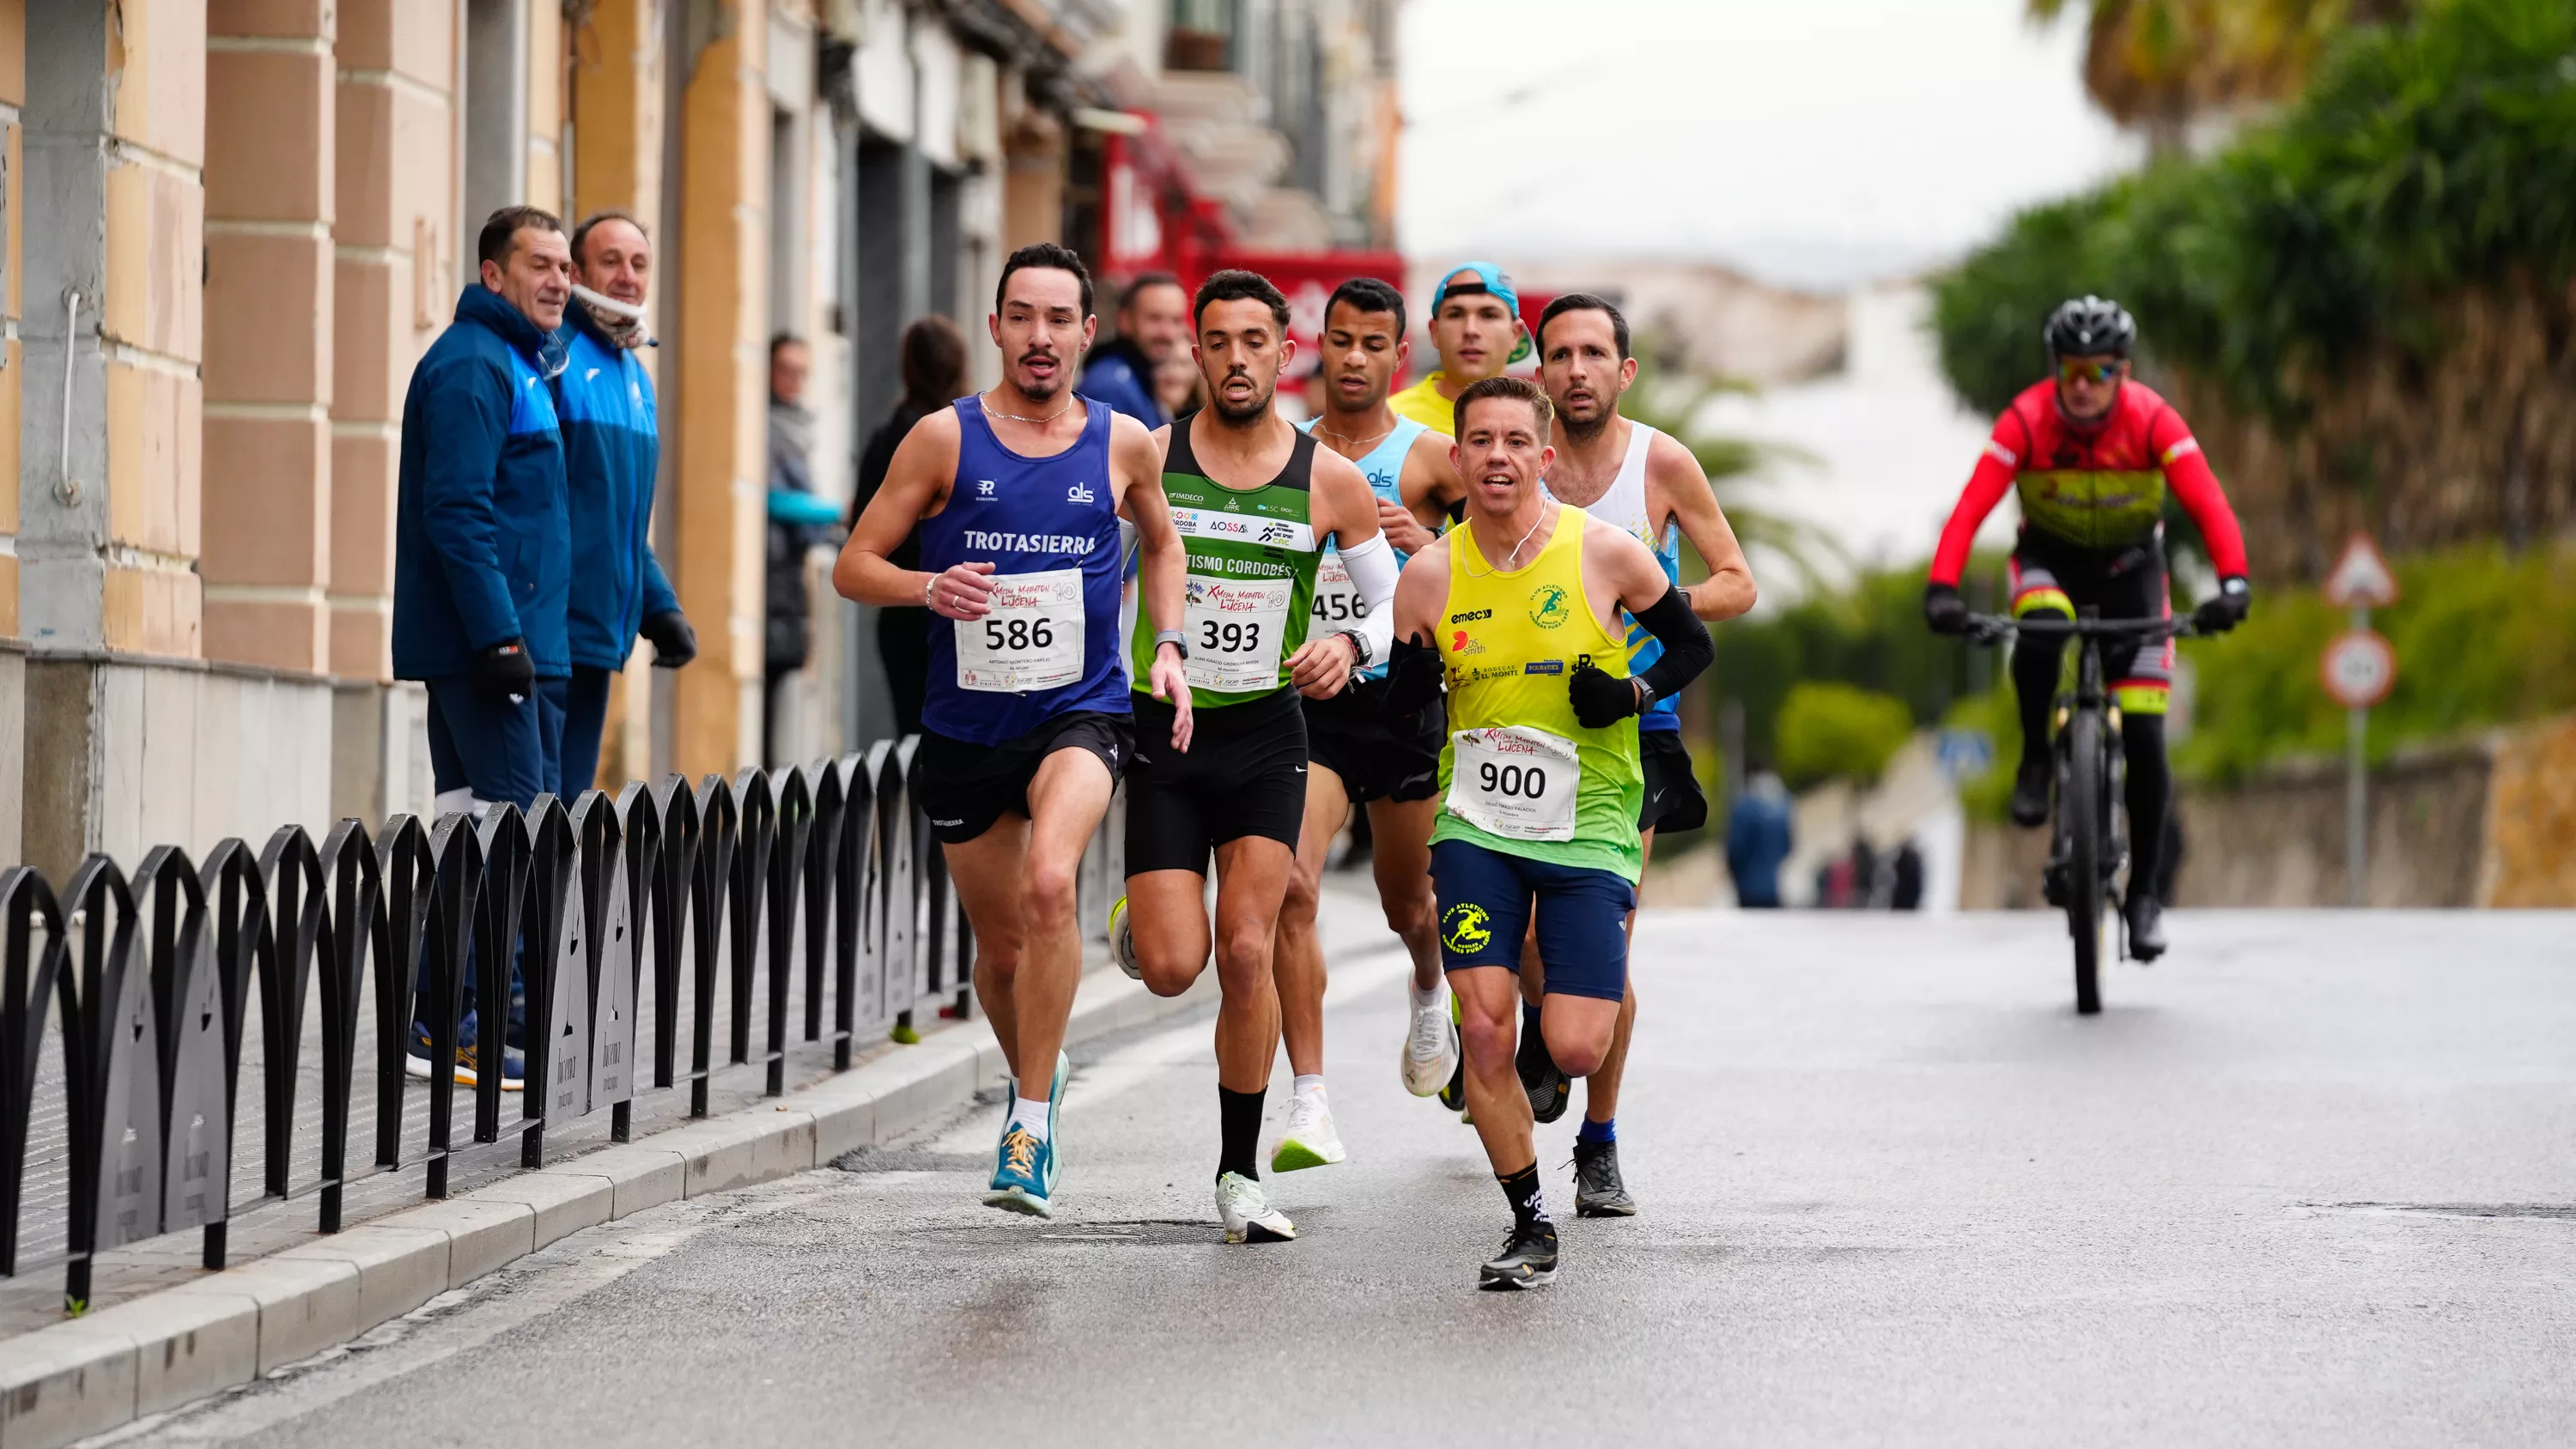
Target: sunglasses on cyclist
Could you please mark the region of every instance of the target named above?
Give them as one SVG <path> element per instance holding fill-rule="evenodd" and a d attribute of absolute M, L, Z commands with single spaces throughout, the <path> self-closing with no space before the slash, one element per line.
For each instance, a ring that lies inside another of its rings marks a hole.
<path fill-rule="evenodd" d="M 2122 362 L 2116 359 L 2104 362 L 2092 362 L 2079 359 L 2061 359 L 2058 364 L 2059 379 L 2064 383 L 2087 382 L 2097 384 L 2107 383 L 2117 376 Z"/>

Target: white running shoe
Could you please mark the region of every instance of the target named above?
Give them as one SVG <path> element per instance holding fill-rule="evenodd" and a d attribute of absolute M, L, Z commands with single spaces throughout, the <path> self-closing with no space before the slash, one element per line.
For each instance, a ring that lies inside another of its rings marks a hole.
<path fill-rule="evenodd" d="M 1215 1199 L 1228 1243 L 1264 1243 L 1293 1241 L 1296 1235 L 1294 1225 L 1286 1215 L 1270 1208 L 1261 1183 L 1229 1171 L 1217 1178 Z"/>
<path fill-rule="evenodd" d="M 1110 907 L 1107 931 L 1112 959 L 1129 978 L 1141 980 L 1141 968 L 1137 961 L 1127 899 L 1123 894 Z"/>
<path fill-rule="evenodd" d="M 1461 1055 L 1457 1029 L 1443 1001 L 1436 1000 L 1434 1005 L 1413 1011 L 1402 1063 L 1402 1075 L 1405 1088 L 1413 1095 L 1424 1098 L 1439 1093 L 1456 1072 Z"/>
<path fill-rule="evenodd" d="M 1271 1169 L 1276 1173 L 1345 1162 L 1347 1153 L 1337 1134 L 1328 1104 L 1322 1096 L 1291 1096 L 1285 1129 L 1275 1149 Z"/>

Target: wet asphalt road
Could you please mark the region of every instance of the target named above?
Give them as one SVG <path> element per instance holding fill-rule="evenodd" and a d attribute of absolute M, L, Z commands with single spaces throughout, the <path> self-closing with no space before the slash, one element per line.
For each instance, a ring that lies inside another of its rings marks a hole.
<path fill-rule="evenodd" d="M 2564 915 L 2177 914 L 2167 963 L 2114 969 L 2100 1018 L 2072 1015 L 2063 935 L 2046 916 L 1652 915 L 1642 924 L 1636 970 L 1643 1010 L 1621 1130 L 1636 1220 L 1572 1220 L 1568 1121 L 1542 1131 L 1542 1161 L 1567 1251 L 1557 1284 L 1525 1295 L 1480 1295 L 1469 1286 L 1508 1218 L 1469 1128 L 1399 1086 L 1400 967 L 1363 911 L 1337 916 L 1329 1076 L 1351 1163 L 1271 1180 L 1304 1234 L 1291 1246 L 1223 1247 L 1210 1210 L 1216 1109 L 1205 1012 L 1090 1047 L 1067 1098 L 1064 1216 L 1046 1225 L 977 1206 L 999 1108 L 788 1182 L 660 1209 L 573 1237 L 311 1366 L 145 1428 L 131 1439 L 277 1446 L 843 1444 L 2570 1444 L 2576 1430 L 2576 920 Z"/>

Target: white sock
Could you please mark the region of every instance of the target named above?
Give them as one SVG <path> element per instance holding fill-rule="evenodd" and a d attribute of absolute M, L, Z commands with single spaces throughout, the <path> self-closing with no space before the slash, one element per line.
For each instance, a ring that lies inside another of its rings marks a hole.
<path fill-rule="evenodd" d="M 1445 982 L 1436 978 L 1428 988 L 1413 984 L 1408 977 L 1408 986 L 1413 1010 L 1417 1012 L 1433 1009 L 1439 1005 L 1442 990 Z"/>
<path fill-rule="evenodd" d="M 1049 1141 L 1049 1101 L 1045 1099 L 1032 1100 L 1015 1096 L 1013 1108 L 1004 1131 L 1016 1126 L 1041 1142 Z"/>
<path fill-rule="evenodd" d="M 1296 1075 L 1292 1079 L 1292 1095 L 1297 1098 L 1322 1098 L 1325 1093 L 1324 1077 L 1320 1074 Z"/>

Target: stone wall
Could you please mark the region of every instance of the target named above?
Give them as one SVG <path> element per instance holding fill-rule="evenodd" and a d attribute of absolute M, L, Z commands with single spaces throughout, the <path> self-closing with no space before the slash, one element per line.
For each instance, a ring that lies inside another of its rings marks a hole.
<path fill-rule="evenodd" d="M 2373 770 L 2370 781 L 2365 898 L 2372 907 L 2576 907 L 2576 719 L 2561 719 L 2452 746 L 2407 752 Z M 2347 898 L 2345 773 L 2339 760 L 2285 763 L 2233 789 L 2189 788 L 2179 804 L 2185 846 L 2175 903 L 2187 907 L 2342 907 Z M 2046 854 L 2046 833 L 1983 823 L 1971 828 L 1961 898 L 1966 909 L 2038 907 L 2037 877 Z"/>

